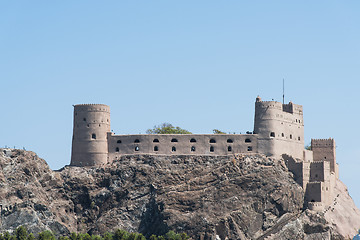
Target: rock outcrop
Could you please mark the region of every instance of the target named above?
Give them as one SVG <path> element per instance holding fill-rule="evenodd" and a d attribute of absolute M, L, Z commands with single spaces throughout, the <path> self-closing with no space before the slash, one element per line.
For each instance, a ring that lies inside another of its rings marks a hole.
<path fill-rule="evenodd" d="M 170 230 L 185 232 L 194 239 L 344 239 L 355 234 L 360 225 L 360 213 L 349 196 L 344 185 L 340 181 L 337 186 L 337 197 L 334 204 L 321 213 L 303 209 L 303 201 L 304 197 L 302 189 L 293 179 L 293 175 L 288 170 L 282 159 L 273 159 L 260 155 L 214 156 L 157 156 L 149 155 L 125 156 L 110 165 L 100 167 L 65 167 L 58 171 L 52 171 L 45 162 L 34 153 L 21 150 L 0 149 L 0 186 L 1 218 L 0 231 L 11 231 L 22 224 L 34 233 L 44 230 L 50 230 L 60 235 L 75 232 L 103 233 L 117 228 L 144 233 L 145 237 L 154 234 L 161 235 Z"/>

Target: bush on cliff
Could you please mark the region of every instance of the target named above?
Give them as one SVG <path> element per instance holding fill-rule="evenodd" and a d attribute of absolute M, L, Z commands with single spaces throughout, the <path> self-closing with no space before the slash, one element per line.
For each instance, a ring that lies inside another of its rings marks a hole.
<path fill-rule="evenodd" d="M 106 233 L 102 236 L 98 235 L 90 235 L 87 233 L 73 233 L 69 236 L 61 236 L 57 238 L 55 236 L 52 232 L 47 230 L 39 233 L 35 239 L 33 234 L 28 232 L 26 228 L 21 226 L 15 230 L 13 234 L 7 232 L 0 234 L 0 240 L 61 240 L 146 240 L 145 236 L 140 233 L 130 233 L 124 230 L 119 229 L 112 233 Z M 153 235 L 148 239 L 152 240 L 186 240 L 190 238 L 184 233 L 178 234 L 173 231 L 169 231 L 168 233 L 163 236 L 159 236 Z"/>

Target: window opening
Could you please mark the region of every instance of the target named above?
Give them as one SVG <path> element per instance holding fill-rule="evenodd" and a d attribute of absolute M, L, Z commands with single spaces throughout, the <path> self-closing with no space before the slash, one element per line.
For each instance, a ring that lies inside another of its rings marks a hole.
<path fill-rule="evenodd" d="M 153 142 L 159 142 L 159 140 L 158 139 L 154 139 Z"/>
<path fill-rule="evenodd" d="M 139 147 L 137 145 L 135 148 L 135 151 L 139 151 Z"/>
<path fill-rule="evenodd" d="M 83 118 L 83 121 L 86 121 L 86 118 Z"/>
<path fill-rule="evenodd" d="M 140 140 L 139 139 L 135 139 L 134 143 L 140 143 Z"/>
<path fill-rule="evenodd" d="M 227 139 L 227 143 L 233 143 L 233 140 L 231 139 Z"/>
<path fill-rule="evenodd" d="M 121 140 L 117 140 L 117 143 L 122 143 L 122 141 Z"/>
<path fill-rule="evenodd" d="M 282 137 L 284 137 L 284 133 L 282 133 Z"/>
<path fill-rule="evenodd" d="M 214 139 L 210 139 L 210 143 L 216 143 L 216 140 Z"/>
<path fill-rule="evenodd" d="M 290 139 L 292 139 L 292 134 L 290 134 Z"/>
<path fill-rule="evenodd" d="M 195 146 L 192 146 L 191 149 L 192 152 L 195 152 L 196 149 Z"/>
<path fill-rule="evenodd" d="M 214 152 L 214 147 L 212 146 L 210 146 L 210 152 Z"/>
<path fill-rule="evenodd" d="M 300 137 L 298 137 L 298 141 L 300 141 Z"/>
<path fill-rule="evenodd" d="M 252 151 L 252 146 L 248 146 L 247 152 L 248 151 Z"/>
<path fill-rule="evenodd" d="M 158 151 L 158 146 L 154 146 L 154 151 Z"/>
<path fill-rule="evenodd" d="M 175 152 L 176 151 L 176 147 L 174 145 L 172 148 L 172 152 Z"/>
<path fill-rule="evenodd" d="M 192 138 L 191 140 L 190 138 L 190 142 L 196 142 L 196 139 Z"/>
<path fill-rule="evenodd" d="M 228 146 L 228 150 L 229 152 L 232 151 L 232 147 L 230 146 Z"/>
<path fill-rule="evenodd" d="M 92 135 L 92 139 L 96 139 L 96 134 L 94 132 Z"/>
<path fill-rule="evenodd" d="M 116 147 L 116 152 L 119 152 L 119 147 Z"/>
<path fill-rule="evenodd" d="M 246 140 L 245 138 L 245 143 L 251 143 L 251 139 L 247 138 Z"/>
<path fill-rule="evenodd" d="M 275 137 L 275 132 L 271 132 L 270 135 L 270 137 Z"/>
<path fill-rule="evenodd" d="M 178 140 L 174 138 L 170 140 L 172 141 L 170 142 L 178 142 Z"/>

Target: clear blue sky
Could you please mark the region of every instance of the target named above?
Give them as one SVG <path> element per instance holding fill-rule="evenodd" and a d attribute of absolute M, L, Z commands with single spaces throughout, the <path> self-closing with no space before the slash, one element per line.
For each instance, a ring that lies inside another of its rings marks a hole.
<path fill-rule="evenodd" d="M 244 132 L 253 128 L 254 101 L 258 94 L 265 100 L 274 100 L 282 101 L 282 78 L 286 80 L 286 100 L 303 105 L 306 142 L 313 138 L 335 138 L 337 145 L 337 160 L 340 166 L 340 177 L 347 185 L 356 203 L 360 207 L 360 191 L 358 171 L 360 167 L 359 124 L 360 115 L 357 106 L 357 98 L 360 88 L 360 1 L 214 1 L 210 0 L 154 1 L 34 1 L 0 1 L 0 103 L 1 107 L 0 146 L 24 147 L 37 153 L 48 162 L 51 168 L 58 169 L 70 162 L 73 104 L 84 103 L 103 103 L 111 106 L 112 129 L 118 134 L 141 133 L 157 124 L 168 122 L 196 133 L 211 133 L 214 128 L 229 132 Z"/>

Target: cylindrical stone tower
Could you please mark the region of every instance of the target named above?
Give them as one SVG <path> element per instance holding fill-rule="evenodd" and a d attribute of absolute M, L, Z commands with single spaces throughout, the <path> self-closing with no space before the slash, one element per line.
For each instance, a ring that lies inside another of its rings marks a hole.
<path fill-rule="evenodd" d="M 108 150 L 107 133 L 110 132 L 110 107 L 103 104 L 80 104 L 78 105 L 74 105 L 74 117 L 73 134 L 72 145 L 71 166 L 93 166 L 106 164 L 108 160 Z"/>

